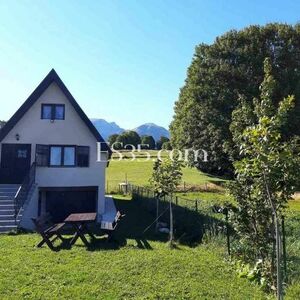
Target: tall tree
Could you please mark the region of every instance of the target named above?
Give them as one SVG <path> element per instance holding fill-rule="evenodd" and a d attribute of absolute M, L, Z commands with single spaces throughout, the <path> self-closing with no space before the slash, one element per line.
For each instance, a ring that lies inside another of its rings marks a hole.
<path fill-rule="evenodd" d="M 169 138 L 162 136 L 160 138 L 156 143 L 156 148 L 159 150 L 161 150 L 164 143 L 171 141 L 169 139 Z"/>
<path fill-rule="evenodd" d="M 273 73 L 277 83 L 272 100 L 275 106 L 286 96 L 293 94 L 296 100 L 296 108 L 290 116 L 289 122 L 284 126 L 283 135 L 287 137 L 300 134 L 300 70 L 300 24 L 293 26 L 275 23 L 264 26 L 251 26 L 240 31 L 233 30 L 217 38 L 212 45 L 201 44 L 197 47 L 191 64 L 188 70 L 184 87 L 180 91 L 179 99 L 175 104 L 175 115 L 170 127 L 172 146 L 179 149 L 189 148 L 196 149 L 205 149 L 208 153 L 208 162 L 199 161 L 193 164 L 204 171 L 221 175 L 228 173 L 233 174 L 232 158 L 236 155 L 232 148 L 233 143 L 230 128 L 233 110 L 240 104 L 242 99 L 248 103 L 251 108 L 253 97 L 260 97 L 259 85 L 263 80 L 263 62 L 266 57 L 270 57 L 273 68 Z"/>
<path fill-rule="evenodd" d="M 5 121 L 0 121 L 0 131 L 6 123 Z"/>
<path fill-rule="evenodd" d="M 109 136 L 108 141 L 109 144 L 112 145 L 115 143 L 119 135 L 120 134 L 113 134 Z"/>
<path fill-rule="evenodd" d="M 146 136 L 142 136 L 141 139 L 141 144 L 146 145 L 148 145 L 148 147 L 146 146 L 142 146 L 146 149 L 153 149 L 151 150 L 155 149 L 155 141 L 153 137 L 154 136 L 144 135 Z"/>
<path fill-rule="evenodd" d="M 245 107 L 239 106 L 232 115 L 240 115 L 240 128 L 246 125 L 245 130 L 237 130 L 238 125 L 237 120 L 232 130 L 236 145 L 239 150 L 239 159 L 234 164 L 237 177 L 234 183 L 230 185 L 231 192 L 237 201 L 238 209 L 234 217 L 234 225 L 240 236 L 239 242 L 246 258 L 252 262 L 258 259 L 262 260 L 262 277 L 270 279 L 271 284 L 276 285 L 275 281 L 277 280 L 277 287 L 278 299 L 281 299 L 282 293 L 281 248 L 281 233 L 280 222 L 284 207 L 292 195 L 299 181 L 298 170 L 300 162 L 300 145 L 298 137 L 287 139 L 283 134 L 290 116 L 294 112 L 295 100 L 294 96 L 288 96 L 280 102 L 278 108 L 273 99 L 276 94 L 276 81 L 272 75 L 271 61 L 267 58 L 264 65 L 265 77 L 260 89 L 261 93 L 260 97 L 253 100 L 254 114 L 249 114 L 249 106 L 245 103 Z M 274 256 L 277 261 L 277 272 L 274 271 Z M 276 248 L 276 255 L 272 250 Z"/>
<path fill-rule="evenodd" d="M 124 148 L 127 145 L 133 145 L 136 149 L 140 143 L 141 145 L 141 139 L 139 135 L 134 131 L 125 131 L 117 137 L 116 142 L 124 144 L 123 145 Z M 129 147 L 128 149 L 130 149 Z"/>

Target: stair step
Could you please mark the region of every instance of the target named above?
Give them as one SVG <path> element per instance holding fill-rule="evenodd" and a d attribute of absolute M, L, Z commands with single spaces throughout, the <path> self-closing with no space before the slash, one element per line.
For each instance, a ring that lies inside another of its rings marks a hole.
<path fill-rule="evenodd" d="M 8 213 L 13 212 L 14 214 L 14 208 L 1 208 L 0 206 L 0 214 L 4 213 Z"/>
<path fill-rule="evenodd" d="M 0 217 L 0 221 L 4 221 L 9 220 L 7 221 L 14 220 L 14 214 L 1 214 Z"/>
<path fill-rule="evenodd" d="M 10 225 L 8 226 L 0 226 L 0 233 L 6 233 L 11 231 L 17 229 L 17 225 Z"/>
<path fill-rule="evenodd" d="M 14 224 L 14 220 L 0 220 L 0 225 L 7 225 L 4 223 L 9 223 L 13 222 Z M 9 225 L 11 224 L 6 224 Z"/>
<path fill-rule="evenodd" d="M 0 190 L 0 197 L 2 195 L 6 196 L 4 195 L 13 195 L 13 197 L 16 193 L 15 190 L 10 190 L 6 191 Z"/>
<path fill-rule="evenodd" d="M 14 205 L 14 201 L 12 200 L 0 200 L 0 205 Z"/>

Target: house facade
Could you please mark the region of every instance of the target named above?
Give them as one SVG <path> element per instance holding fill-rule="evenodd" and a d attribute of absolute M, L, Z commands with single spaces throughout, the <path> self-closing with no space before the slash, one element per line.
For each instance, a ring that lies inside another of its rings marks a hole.
<path fill-rule="evenodd" d="M 57 74 L 55 70 L 51 71 L 3 128 L 0 133 L 0 190 L 2 185 L 4 196 L 7 189 L 17 189 L 14 199 L 14 213 L 18 220 L 20 226 L 29 229 L 34 229 L 30 219 L 46 213 L 51 214 L 54 221 L 61 221 L 69 214 L 73 212 L 97 212 L 99 218 L 105 213 L 105 172 L 111 152 L 109 147 L 87 117 Z"/>

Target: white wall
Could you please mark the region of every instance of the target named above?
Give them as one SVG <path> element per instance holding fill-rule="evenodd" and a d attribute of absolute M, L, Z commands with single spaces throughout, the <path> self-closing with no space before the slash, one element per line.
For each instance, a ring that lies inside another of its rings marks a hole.
<path fill-rule="evenodd" d="M 97 141 L 86 125 L 82 120 L 56 83 L 52 83 L 30 109 L 8 134 L 1 143 L 11 143 L 32 144 L 31 163 L 35 160 L 35 152 L 36 144 L 75 145 L 90 147 L 90 163 L 89 168 L 73 168 L 37 167 L 36 176 L 36 181 L 39 187 L 59 187 L 82 186 L 99 186 L 98 205 L 98 213 L 104 212 L 105 176 L 105 169 L 107 165 L 107 154 L 103 152 L 101 156 L 102 162 L 97 162 Z M 65 120 L 56 120 L 52 123 L 48 120 L 41 120 L 41 103 L 65 104 Z M 19 141 L 16 141 L 15 134 L 20 136 Z"/>

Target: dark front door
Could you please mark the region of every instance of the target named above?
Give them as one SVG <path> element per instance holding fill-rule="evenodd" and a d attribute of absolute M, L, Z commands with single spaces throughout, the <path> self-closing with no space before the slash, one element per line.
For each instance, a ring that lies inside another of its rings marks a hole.
<path fill-rule="evenodd" d="M 30 169 L 31 157 L 31 144 L 2 144 L 1 157 L 0 179 L 0 183 L 11 184 L 21 184 Z"/>

